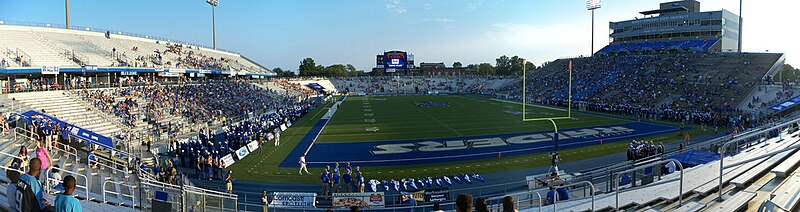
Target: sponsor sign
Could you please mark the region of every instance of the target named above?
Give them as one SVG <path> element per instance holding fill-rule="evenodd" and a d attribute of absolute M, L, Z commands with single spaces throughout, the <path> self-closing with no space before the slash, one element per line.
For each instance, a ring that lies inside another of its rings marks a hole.
<path fill-rule="evenodd" d="M 42 66 L 41 73 L 42 74 L 52 75 L 56 75 L 59 74 L 60 70 L 60 68 L 56 66 Z"/>
<path fill-rule="evenodd" d="M 236 155 L 239 160 L 241 160 L 249 154 L 249 150 L 248 152 L 247 147 L 243 147 L 238 150 L 235 151 Z"/>
<path fill-rule="evenodd" d="M 274 192 L 272 201 L 270 202 L 270 206 L 279 207 L 304 208 L 315 208 L 315 201 L 316 193 L 309 193 L 287 192 Z"/>
<path fill-rule="evenodd" d="M 224 161 L 225 168 L 229 167 L 231 165 L 235 162 L 233 158 L 233 155 L 231 154 L 229 154 L 227 155 L 223 157 L 222 158 L 223 162 Z"/>
<path fill-rule="evenodd" d="M 385 207 L 385 197 L 383 192 L 369 192 L 365 193 L 334 193 L 332 203 L 334 208 L 348 208 L 351 206 L 357 206 L 361 208 L 381 208 Z"/>
<path fill-rule="evenodd" d="M 164 77 L 180 77 L 180 73 L 168 72 L 159 72 L 159 76 Z"/>
<path fill-rule="evenodd" d="M 87 65 L 80 67 L 82 68 L 82 72 L 96 72 L 98 70 L 97 65 Z"/>
<path fill-rule="evenodd" d="M 123 76 L 135 76 L 139 74 L 135 71 L 122 71 L 119 73 Z"/>
<path fill-rule="evenodd" d="M 450 191 L 447 189 L 430 189 L 424 191 L 424 202 L 431 203 L 441 202 L 445 202 L 450 200 Z"/>
<path fill-rule="evenodd" d="M 414 152 L 432 152 L 451 151 L 495 147 L 519 145 L 553 141 L 553 133 L 541 133 L 537 134 L 523 135 L 506 138 L 498 137 L 445 141 L 426 141 L 406 143 L 388 144 L 382 144 L 374 146 L 371 153 L 376 155 L 391 154 L 400 154 Z M 573 138 L 599 138 L 612 136 L 632 134 L 636 130 L 620 126 L 612 127 L 599 127 L 565 131 L 559 132 L 559 137 L 568 139 Z"/>
<path fill-rule="evenodd" d="M 422 190 L 411 192 L 401 192 L 400 200 L 403 202 L 406 202 L 412 199 L 416 200 L 416 202 L 421 203 L 432 203 L 445 202 L 450 200 L 450 192 L 448 189 L 438 188 L 436 189 L 430 189 Z"/>
<path fill-rule="evenodd" d="M 280 129 L 281 131 L 285 131 L 288 127 L 287 128 L 286 124 L 282 124 L 281 126 L 280 124 Z"/>
<path fill-rule="evenodd" d="M 210 70 L 199 70 L 198 72 L 201 74 L 210 74 L 213 72 Z"/>
<path fill-rule="evenodd" d="M 255 150 L 259 148 L 258 143 L 255 141 L 249 143 L 248 142 L 247 147 L 250 152 L 254 152 Z"/>

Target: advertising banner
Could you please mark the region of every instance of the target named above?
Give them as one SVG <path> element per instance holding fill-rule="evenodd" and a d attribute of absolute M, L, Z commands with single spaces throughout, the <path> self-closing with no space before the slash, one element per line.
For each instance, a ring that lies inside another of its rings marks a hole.
<path fill-rule="evenodd" d="M 383 192 L 368 192 L 366 193 L 334 193 L 332 203 L 334 208 L 348 208 L 351 206 L 357 206 L 361 208 L 385 208 L 385 197 Z"/>
<path fill-rule="evenodd" d="M 255 141 L 249 143 L 248 142 L 247 147 L 250 152 L 254 152 L 255 150 L 259 148 L 258 143 Z"/>
<path fill-rule="evenodd" d="M 412 192 L 401 192 L 401 202 L 407 202 L 412 199 L 419 203 L 430 203 L 445 202 L 450 200 L 450 190 L 442 188 L 438 188 L 436 189 L 432 189 L 420 190 Z"/>
<path fill-rule="evenodd" d="M 315 201 L 316 193 L 308 193 L 286 192 L 273 192 L 273 198 L 270 204 L 271 206 L 280 207 L 305 208 L 315 208 Z"/>
<path fill-rule="evenodd" d="M 229 154 L 227 155 L 223 157 L 222 158 L 223 162 L 224 161 L 225 168 L 229 167 L 231 165 L 235 162 L 233 158 L 233 155 L 231 154 Z"/>
<path fill-rule="evenodd" d="M 241 160 L 249 154 L 249 150 L 248 152 L 247 147 L 243 147 L 241 148 L 235 152 L 238 159 Z"/>

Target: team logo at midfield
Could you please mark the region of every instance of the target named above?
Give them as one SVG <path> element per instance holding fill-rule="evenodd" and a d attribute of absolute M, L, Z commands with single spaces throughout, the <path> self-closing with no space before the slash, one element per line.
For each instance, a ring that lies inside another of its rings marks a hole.
<path fill-rule="evenodd" d="M 462 150 L 476 148 L 501 147 L 502 146 L 519 145 L 553 141 L 553 133 L 536 133 L 532 134 L 511 137 L 496 137 L 442 141 L 428 141 L 392 144 L 383 144 L 374 146 L 371 153 L 376 155 L 387 154 L 399 154 L 413 152 L 417 151 L 422 152 L 434 152 Z M 559 132 L 559 139 L 588 139 L 615 136 L 629 134 L 633 134 L 636 130 L 619 126 L 613 127 L 599 127 L 565 131 Z"/>

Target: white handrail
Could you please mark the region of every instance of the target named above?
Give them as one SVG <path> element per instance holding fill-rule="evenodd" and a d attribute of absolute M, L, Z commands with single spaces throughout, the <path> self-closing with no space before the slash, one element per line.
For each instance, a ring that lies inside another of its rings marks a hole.
<path fill-rule="evenodd" d="M 130 197 L 131 199 L 131 207 L 136 207 L 135 190 L 138 187 L 136 186 L 123 184 L 126 182 L 123 182 L 105 181 L 103 184 L 102 194 L 103 198 L 103 203 L 107 203 L 106 198 L 106 194 L 107 192 L 112 194 L 124 196 L 122 197 Z M 123 194 L 120 192 L 106 191 L 106 187 L 108 183 L 110 183 L 130 188 L 131 194 L 129 195 Z"/>
<path fill-rule="evenodd" d="M 62 151 L 75 157 L 76 159 L 76 163 L 79 162 L 79 159 L 77 151 L 75 148 L 68 145 L 64 144 L 60 142 L 55 142 L 56 144 L 57 145 L 53 148 L 60 151 Z M 58 147 L 63 145 L 63 149 L 59 149 Z"/>
<path fill-rule="evenodd" d="M 85 175 L 70 171 L 66 170 L 62 168 L 58 168 L 51 166 L 51 167 L 47 169 L 45 173 L 49 173 L 53 169 L 58 170 L 65 173 L 71 174 L 75 176 L 79 176 L 84 178 L 85 186 L 83 186 L 76 184 L 77 189 L 78 188 L 84 188 L 85 190 L 86 199 L 84 200 L 88 201 L 91 199 L 90 194 L 90 189 L 89 178 Z"/>

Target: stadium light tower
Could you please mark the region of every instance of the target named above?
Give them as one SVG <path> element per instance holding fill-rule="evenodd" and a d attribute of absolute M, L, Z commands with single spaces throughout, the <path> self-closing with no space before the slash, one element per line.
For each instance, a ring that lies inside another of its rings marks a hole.
<path fill-rule="evenodd" d="M 740 3 L 739 6 L 739 21 L 738 26 L 739 24 L 738 33 L 738 52 L 741 53 L 742 51 L 742 24 L 743 20 L 742 15 L 742 11 L 743 1 L 741 0 L 738 2 Z"/>
<path fill-rule="evenodd" d="M 591 47 L 591 51 L 590 56 L 593 56 L 594 52 L 593 50 L 594 44 L 594 11 L 597 9 L 601 8 L 601 0 L 587 0 L 586 2 L 586 6 L 587 10 L 590 10 L 592 15 L 592 33 L 591 31 L 592 36 Z"/>
<path fill-rule="evenodd" d="M 218 6 L 219 2 L 219 0 L 207 0 L 207 3 L 211 5 L 212 9 L 212 21 L 213 39 L 213 47 L 216 51 L 216 37 L 215 18 L 215 7 Z"/>
<path fill-rule="evenodd" d="M 69 11 L 69 0 L 65 0 L 65 5 L 66 23 L 65 28 L 68 29 L 70 28 L 70 24 Z"/>

